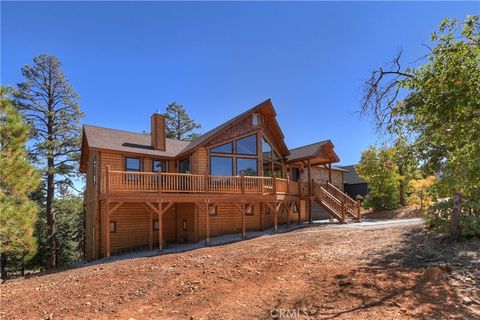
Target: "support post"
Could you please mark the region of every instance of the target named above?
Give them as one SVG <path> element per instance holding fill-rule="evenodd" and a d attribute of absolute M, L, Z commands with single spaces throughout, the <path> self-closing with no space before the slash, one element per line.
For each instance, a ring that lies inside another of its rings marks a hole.
<path fill-rule="evenodd" d="M 297 224 L 300 224 L 301 222 L 301 209 L 300 202 L 297 202 L 296 205 L 297 209 L 297 213 L 298 217 L 297 220 Z"/>
<path fill-rule="evenodd" d="M 153 246 L 153 231 L 154 225 L 152 212 L 149 210 L 148 209 L 149 215 L 149 228 L 148 232 L 149 246 L 149 250 L 152 250 Z"/>
<path fill-rule="evenodd" d="M 329 163 L 328 166 L 328 170 L 329 180 L 328 180 L 331 185 L 332 181 L 332 176 L 331 163 Z"/>
<path fill-rule="evenodd" d="M 342 199 L 341 204 L 341 217 L 342 223 L 345 223 L 346 219 L 345 221 L 345 203 Z"/>
<path fill-rule="evenodd" d="M 110 165 L 107 165 L 106 168 L 105 185 L 106 183 L 106 193 L 108 194 L 110 191 Z"/>
<path fill-rule="evenodd" d="M 208 192 L 209 188 L 208 178 L 208 174 L 206 172 L 204 175 L 204 191 L 207 192 Z"/>
<path fill-rule="evenodd" d="M 287 203 L 289 204 L 285 206 L 287 211 L 287 219 L 286 228 L 288 228 L 290 224 L 290 215 L 291 207 L 292 203 Z"/>
<path fill-rule="evenodd" d="M 361 221 L 361 202 L 358 198 L 357 200 L 357 215 L 358 221 Z"/>
<path fill-rule="evenodd" d="M 277 232 L 278 226 L 278 208 L 276 200 L 274 203 L 274 232 Z"/>
<path fill-rule="evenodd" d="M 310 160 L 311 159 L 307 160 L 307 166 L 308 186 L 308 201 L 307 205 L 308 209 L 308 217 L 310 225 L 312 222 L 313 224 L 313 219 L 311 207 L 312 187 L 311 168 L 311 164 Z"/>
<path fill-rule="evenodd" d="M 209 245 L 210 243 L 210 230 L 209 215 L 210 217 L 209 209 L 210 205 L 208 200 L 205 201 L 205 205 L 206 223 L 206 245 Z"/>
<path fill-rule="evenodd" d="M 106 199 L 105 214 L 105 240 L 105 257 L 110 257 L 110 201 L 108 198 Z"/>
<path fill-rule="evenodd" d="M 241 206 L 242 222 L 242 239 L 246 239 L 246 219 L 245 215 L 246 211 L 246 206 L 245 201 L 242 200 Z"/>
<path fill-rule="evenodd" d="M 163 204 L 161 199 L 159 202 L 158 200 L 158 212 L 159 230 L 159 251 L 162 251 L 163 249 L 163 208 Z"/>
<path fill-rule="evenodd" d="M 241 186 L 241 193 L 244 194 L 245 192 L 245 177 L 243 171 L 240 176 Z"/>
<path fill-rule="evenodd" d="M 277 185 L 276 180 L 276 176 L 274 172 L 273 171 L 272 180 L 272 184 L 273 194 L 276 195 Z"/>
<path fill-rule="evenodd" d="M 162 193 L 162 175 L 161 168 L 159 168 L 158 173 L 158 193 Z"/>

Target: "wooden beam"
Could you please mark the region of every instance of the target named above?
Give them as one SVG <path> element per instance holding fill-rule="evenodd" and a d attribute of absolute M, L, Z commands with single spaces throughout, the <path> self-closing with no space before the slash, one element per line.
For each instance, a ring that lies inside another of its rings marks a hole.
<path fill-rule="evenodd" d="M 148 234 L 149 246 L 149 250 L 152 250 L 153 246 L 153 231 L 154 225 L 152 212 L 149 209 L 149 223 Z"/>
<path fill-rule="evenodd" d="M 307 205 L 308 209 L 308 215 L 309 223 L 313 223 L 313 220 L 311 206 L 312 187 L 311 168 L 311 164 L 310 160 L 307 160 L 307 166 L 308 184 L 308 201 Z"/>
<path fill-rule="evenodd" d="M 246 216 L 245 218 L 246 210 L 246 206 L 245 202 L 242 202 L 242 235 L 242 239 L 245 239 L 246 237 Z"/>
<path fill-rule="evenodd" d="M 286 208 L 287 212 L 287 219 L 286 228 L 287 226 L 287 229 L 290 224 L 290 217 L 291 205 L 293 204 L 289 203 L 286 203 L 284 207 Z"/>
<path fill-rule="evenodd" d="M 105 212 L 105 218 L 104 216 L 105 224 L 104 228 L 105 227 L 104 231 L 105 235 L 105 257 L 110 257 L 110 209 L 110 201 L 107 197 L 106 201 Z"/>
<path fill-rule="evenodd" d="M 167 203 L 167 205 L 163 208 L 163 212 L 165 212 L 175 203 L 173 202 L 169 202 L 171 203 Z"/>
<path fill-rule="evenodd" d="M 160 200 L 156 203 L 158 203 L 158 212 L 159 230 L 159 249 L 160 251 L 163 250 L 163 211 L 164 213 L 163 208 L 162 201 Z"/>
<path fill-rule="evenodd" d="M 205 203 L 206 225 L 206 245 L 209 245 L 210 241 L 210 230 L 209 215 L 210 217 L 209 210 L 209 202 L 210 201 L 206 200 Z"/>
<path fill-rule="evenodd" d="M 332 183 L 332 174 L 331 163 L 329 163 L 328 166 L 328 174 L 329 178 L 327 179 L 329 179 L 329 183 Z"/>
<path fill-rule="evenodd" d="M 120 202 L 116 204 L 116 206 L 115 204 L 113 208 L 109 209 L 110 214 L 111 214 L 117 210 L 124 202 Z"/>

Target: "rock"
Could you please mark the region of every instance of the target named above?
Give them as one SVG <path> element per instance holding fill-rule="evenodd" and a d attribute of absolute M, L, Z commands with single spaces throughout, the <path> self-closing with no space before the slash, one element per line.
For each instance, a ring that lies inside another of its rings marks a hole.
<path fill-rule="evenodd" d="M 472 299 L 468 297 L 464 297 L 462 301 L 463 304 L 466 305 L 470 305 L 474 302 L 473 301 Z"/>

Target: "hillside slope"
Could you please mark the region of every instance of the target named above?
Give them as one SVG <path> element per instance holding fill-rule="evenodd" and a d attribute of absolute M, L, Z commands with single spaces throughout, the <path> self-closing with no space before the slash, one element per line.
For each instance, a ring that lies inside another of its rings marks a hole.
<path fill-rule="evenodd" d="M 8 281 L 0 286 L 1 292 L 0 319 L 72 318 L 117 319 L 269 319 L 283 311 L 283 316 L 296 312 L 302 316 L 307 314 L 313 318 L 360 319 L 389 319 L 474 318 L 479 306 L 474 303 L 480 299 L 478 291 L 480 262 L 480 244 L 475 242 L 446 250 L 441 240 L 421 234 L 421 226 L 403 226 L 379 229 L 329 228 L 307 228 L 283 234 L 262 237 L 229 245 L 205 248 L 183 253 L 125 260 L 85 267 L 33 278 Z M 461 279 L 468 272 L 470 280 Z M 466 295 L 473 302 L 463 301 Z M 448 266 L 441 260 L 448 259 Z"/>

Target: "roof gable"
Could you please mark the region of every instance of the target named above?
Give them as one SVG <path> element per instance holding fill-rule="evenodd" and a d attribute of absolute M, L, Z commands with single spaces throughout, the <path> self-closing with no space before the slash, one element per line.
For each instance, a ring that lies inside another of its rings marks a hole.
<path fill-rule="evenodd" d="M 199 147 L 207 145 L 216 142 L 215 138 L 225 134 L 233 136 L 236 134 L 241 136 L 241 132 L 233 133 L 229 133 L 229 131 L 233 131 L 234 127 L 243 121 L 247 122 L 251 114 L 260 113 L 264 116 L 264 120 L 263 127 L 269 131 L 279 152 L 285 157 L 289 155 L 289 151 L 284 141 L 284 136 L 276 119 L 276 113 L 269 98 L 261 103 L 231 119 L 193 140 L 180 154 L 183 155 L 188 153 Z M 248 133 L 248 131 L 242 133 Z"/>

